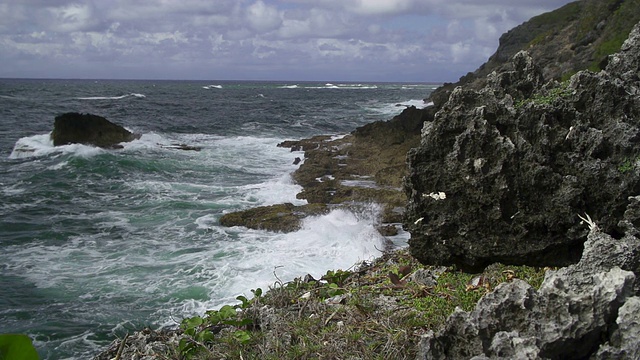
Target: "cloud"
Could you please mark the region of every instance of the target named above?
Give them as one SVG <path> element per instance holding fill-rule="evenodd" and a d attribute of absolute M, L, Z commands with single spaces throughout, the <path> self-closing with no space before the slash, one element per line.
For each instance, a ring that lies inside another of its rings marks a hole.
<path fill-rule="evenodd" d="M 280 12 L 275 7 L 266 5 L 263 1 L 259 0 L 247 8 L 247 20 L 253 29 L 259 32 L 267 32 L 279 28 L 282 23 Z"/>
<path fill-rule="evenodd" d="M 489 0 L 479 3 L 475 0 L 161 0 L 5 0 L 0 6 L 0 58 L 0 76 L 10 77 L 48 74 L 52 77 L 71 76 L 143 77 L 196 78 L 253 78 L 287 79 L 300 76 L 310 79 L 450 81 L 478 67 L 497 48 L 499 35 L 536 14 L 562 6 L 570 0 L 545 0 L 524 3 L 504 0 Z"/>

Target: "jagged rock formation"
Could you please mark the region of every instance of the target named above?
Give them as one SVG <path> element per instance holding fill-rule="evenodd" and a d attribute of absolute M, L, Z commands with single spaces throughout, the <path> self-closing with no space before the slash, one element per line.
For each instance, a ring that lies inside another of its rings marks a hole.
<path fill-rule="evenodd" d="M 420 343 L 418 359 L 634 359 L 640 358 L 640 324 L 637 317 L 640 306 L 640 299 L 637 295 L 638 274 L 640 269 L 640 240 L 635 235 L 639 231 L 631 224 L 637 221 L 639 197 L 632 197 L 622 224 L 628 234 L 618 240 L 604 233 L 592 224 L 580 263 L 554 271 L 548 271 L 540 289 L 536 290 L 524 281 L 517 280 L 499 285 L 493 292 L 485 295 L 470 313 L 458 310 L 450 316 L 444 328 L 436 335 L 432 332 L 423 337 Z"/>
<path fill-rule="evenodd" d="M 106 148 L 111 148 L 118 147 L 119 143 L 132 141 L 139 137 L 120 126 L 115 124 L 100 116 L 90 114 L 70 113 L 66 113 L 55 117 L 54 128 L 51 134 L 54 146 L 57 146 L 76 143 Z"/>
<path fill-rule="evenodd" d="M 585 71 L 576 74 L 568 82 L 543 84 L 542 73 L 527 53 L 521 52 L 514 57 L 510 71 L 489 74 L 486 86 L 479 91 L 456 88 L 433 121 L 424 124 L 421 146 L 411 151 L 408 157 L 410 173 L 405 184 L 409 200 L 405 225 L 412 235 L 410 242 L 413 255 L 425 264 L 455 264 L 464 269 L 476 270 L 494 262 L 548 266 L 563 266 L 579 261 L 586 233 L 577 216 L 587 214 L 597 221 L 602 230 L 616 237 L 623 236 L 618 223 L 627 206 L 627 197 L 640 194 L 640 96 L 640 66 L 640 28 L 636 27 L 620 53 L 612 56 L 607 71 L 596 73 Z"/>
<path fill-rule="evenodd" d="M 635 24 L 640 20 L 640 3 L 635 0 L 583 0 L 570 3 L 559 9 L 535 17 L 502 35 L 496 52 L 477 70 L 464 76 L 456 84 L 446 84 L 431 94 L 431 98 L 438 107 L 448 100 L 449 95 L 455 87 L 463 85 L 470 89 L 478 90 L 485 86 L 486 76 L 494 71 L 501 72 L 508 61 L 518 52 L 524 50 L 528 51 L 547 80 L 563 80 L 580 70 L 587 69 L 598 71 L 606 67 L 608 56 L 618 50 Z"/>

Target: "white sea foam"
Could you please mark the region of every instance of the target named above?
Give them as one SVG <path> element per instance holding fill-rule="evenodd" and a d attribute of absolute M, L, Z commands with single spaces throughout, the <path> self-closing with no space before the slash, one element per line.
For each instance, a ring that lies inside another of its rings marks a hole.
<path fill-rule="evenodd" d="M 250 289 L 259 287 L 265 290 L 279 279 L 283 281 L 288 281 L 308 273 L 317 278 L 321 277 L 328 269 L 347 269 L 364 260 L 370 260 L 380 255 L 386 241 L 374 228 L 378 218 L 379 207 L 373 205 L 358 213 L 340 209 L 336 209 L 325 215 L 304 219 L 301 230 L 287 234 L 271 233 L 263 231 L 226 229 L 227 236 L 235 238 L 228 256 L 217 260 L 192 258 L 193 267 L 188 271 L 189 275 L 201 279 L 203 287 L 210 289 L 210 300 L 186 300 L 171 311 L 174 314 L 188 315 L 202 313 L 209 309 L 236 302 L 235 297 L 241 294 L 251 297 Z M 165 325 L 170 325 L 172 320 L 168 319 Z"/>
<path fill-rule="evenodd" d="M 283 85 L 285 86 L 281 86 L 278 88 L 287 89 L 296 89 L 300 86 L 296 85 Z"/>
<path fill-rule="evenodd" d="M 390 116 L 395 116 L 402 112 L 405 108 L 413 106 L 420 109 L 424 108 L 433 104 L 432 102 L 426 102 L 423 100 L 413 99 L 401 102 L 393 103 L 374 103 L 362 104 L 362 106 L 374 112 Z"/>
<path fill-rule="evenodd" d="M 115 100 L 124 99 L 130 97 L 141 98 L 143 98 L 147 97 L 143 94 L 137 93 L 129 93 L 131 94 L 127 94 L 118 96 L 104 96 L 82 97 L 78 97 L 75 99 L 84 100 Z"/>
<path fill-rule="evenodd" d="M 205 86 L 202 86 L 203 89 L 209 89 L 207 90 L 216 89 L 222 89 L 222 85 L 209 85 Z"/>
<path fill-rule="evenodd" d="M 45 156 L 58 153 L 63 154 L 71 154 L 83 157 L 90 157 L 105 151 L 99 148 L 80 144 L 73 144 L 58 146 L 54 146 L 49 134 L 34 135 L 21 138 L 15 144 L 11 154 L 9 156 L 10 159 L 18 159 Z"/>

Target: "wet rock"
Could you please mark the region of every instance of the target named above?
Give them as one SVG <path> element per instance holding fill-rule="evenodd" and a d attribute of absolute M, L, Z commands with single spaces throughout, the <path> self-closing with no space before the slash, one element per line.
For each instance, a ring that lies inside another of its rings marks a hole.
<path fill-rule="evenodd" d="M 51 134 L 51 138 L 55 147 L 56 146 L 71 144 L 82 144 L 95 146 L 105 148 L 118 148 L 120 143 L 132 141 L 140 137 L 134 134 L 120 126 L 111 122 L 101 116 L 90 114 L 70 113 L 66 113 L 56 117 L 54 123 L 54 128 Z"/>
<path fill-rule="evenodd" d="M 222 226 L 244 226 L 253 229 L 266 230 L 278 232 L 292 232 L 300 229 L 301 223 L 301 219 L 311 215 L 319 215 L 327 213 L 329 210 L 327 206 L 323 204 L 312 204 L 297 206 L 289 203 L 267 206 L 263 206 L 226 214 L 219 219 Z"/>
<path fill-rule="evenodd" d="M 405 188 L 409 200 L 404 225 L 411 234 L 411 253 L 425 264 L 456 265 L 465 270 L 476 271 L 494 262 L 539 266 L 564 266 L 579 261 L 586 231 L 577 215 L 589 214 L 602 230 L 618 238 L 623 232 L 618 223 L 626 209 L 629 196 L 637 195 L 640 184 L 640 121 L 640 98 L 636 95 L 640 87 L 638 63 L 640 56 L 639 30 L 637 26 L 619 54 L 614 55 L 607 71 L 578 73 L 565 83 L 543 83 L 540 70 L 525 52 L 517 53 L 508 71 L 489 75 L 485 87 L 479 91 L 457 87 L 432 121 L 423 126 L 421 145 L 408 154 L 410 172 L 406 179 Z"/>

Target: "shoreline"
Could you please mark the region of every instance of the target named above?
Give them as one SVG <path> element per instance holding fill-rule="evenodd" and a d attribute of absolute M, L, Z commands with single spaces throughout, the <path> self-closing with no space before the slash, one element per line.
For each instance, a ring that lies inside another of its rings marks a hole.
<path fill-rule="evenodd" d="M 301 220 L 309 216 L 325 214 L 336 208 L 356 209 L 363 204 L 376 203 L 382 207 L 380 222 L 376 228 L 387 241 L 385 248 L 373 262 L 399 257 L 410 258 L 406 246 L 400 248 L 386 237 L 400 234 L 404 206 L 407 199 L 402 188 L 403 177 L 406 173 L 405 158 L 408 151 L 419 144 L 423 117 L 431 112 L 409 106 L 391 120 L 374 122 L 358 128 L 346 135 L 337 137 L 323 135 L 301 140 L 285 141 L 276 146 L 304 152 L 304 160 L 292 175 L 293 180 L 304 188 L 296 198 L 308 200 L 308 205 L 296 206 L 288 203 L 257 207 L 224 215 L 220 220 L 222 226 L 244 226 L 249 228 L 280 232 L 290 232 L 299 229 Z M 115 339 L 110 346 L 95 357 L 96 360 L 111 359 L 126 347 L 138 352 L 142 349 L 154 349 L 152 353 L 174 351 L 168 344 L 179 345 L 180 337 L 185 334 L 180 328 L 153 330 L 146 328 L 122 339 Z M 383 274 L 379 281 L 387 286 L 387 274 Z M 328 269 L 327 274 L 337 272 L 348 273 L 339 269 Z M 413 267 L 420 267 L 416 261 L 404 259 L 403 262 L 414 262 Z M 279 279 L 274 284 L 284 285 Z M 291 283 L 300 283 L 299 278 Z"/>
<path fill-rule="evenodd" d="M 276 278 L 268 290 L 254 289 L 252 300 L 239 295 L 237 304 L 231 304 L 203 315 L 184 319 L 176 329 L 153 330 L 146 328 L 115 340 L 99 354 L 93 360 L 130 359 L 179 358 L 183 356 L 189 358 L 301 359 L 322 357 L 335 358 L 349 355 L 358 358 L 374 358 L 379 355 L 388 358 L 414 358 L 418 352 L 421 338 L 430 332 L 441 328 L 450 314 L 458 307 L 466 311 L 471 311 L 480 298 L 502 283 L 520 279 L 539 287 L 544 277 L 545 269 L 526 267 L 516 267 L 497 264 L 487 269 L 481 274 L 468 274 L 451 267 L 422 266 L 409 254 L 407 247 L 386 252 L 370 262 L 361 262 L 346 270 L 337 269 L 329 270 L 319 280 L 307 275 L 285 283 Z"/>
<path fill-rule="evenodd" d="M 299 229 L 300 221 L 307 216 L 325 214 L 335 208 L 356 208 L 361 204 L 376 203 L 382 206 L 381 220 L 377 227 L 382 236 L 392 236 L 399 233 L 407 200 L 403 187 L 403 178 L 407 174 L 406 155 L 410 149 L 419 145 L 422 123 L 428 118 L 433 116 L 433 110 L 418 109 L 414 107 L 409 107 L 389 121 L 378 121 L 362 126 L 343 136 L 322 135 L 300 140 L 290 140 L 282 142 L 277 146 L 297 151 L 304 151 L 304 159 L 292 175 L 293 180 L 304 189 L 295 197 L 308 201 L 307 205 L 297 206 L 286 204 L 263 206 L 226 214 L 219 220 L 222 226 L 243 226 L 253 229 L 261 229 L 280 232 L 290 232 Z"/>

